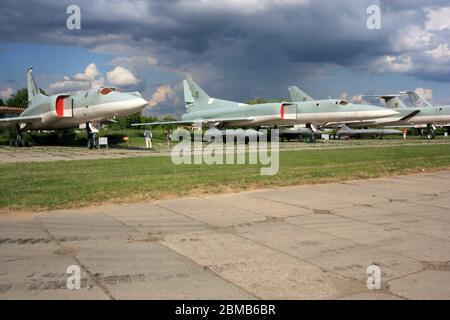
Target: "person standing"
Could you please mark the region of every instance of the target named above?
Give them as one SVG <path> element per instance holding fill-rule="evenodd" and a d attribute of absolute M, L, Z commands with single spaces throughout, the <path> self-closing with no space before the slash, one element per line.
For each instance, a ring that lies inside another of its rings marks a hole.
<path fill-rule="evenodd" d="M 148 149 L 152 149 L 152 139 L 153 135 L 151 130 L 146 130 L 144 133 L 145 140 L 146 144 L 146 148 Z"/>
<path fill-rule="evenodd" d="M 170 147 L 170 143 L 172 138 L 172 135 L 170 130 L 167 130 L 166 133 L 166 137 L 167 145 L 168 149 Z"/>
<path fill-rule="evenodd" d="M 403 139 L 406 140 L 408 131 L 409 130 L 405 129 L 403 131 Z"/>

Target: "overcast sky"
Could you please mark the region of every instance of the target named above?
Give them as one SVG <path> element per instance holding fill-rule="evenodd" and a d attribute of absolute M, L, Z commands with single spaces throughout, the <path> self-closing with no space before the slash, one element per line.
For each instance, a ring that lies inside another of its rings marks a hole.
<path fill-rule="evenodd" d="M 2 0 L 0 11 L 0 98 L 6 99 L 13 91 L 26 85 L 25 70 L 33 64 L 38 85 L 50 93 L 74 92 L 101 85 L 113 84 L 125 90 L 139 90 L 149 102 L 148 114 L 180 114 L 184 110 L 181 81 L 188 73 L 213 97 L 241 101 L 260 96 L 270 98 L 288 98 L 287 86 L 298 85 L 315 98 L 344 96 L 359 102 L 362 94 L 383 93 L 417 89 L 436 103 L 450 103 L 450 2 L 446 1 L 418 1 L 414 0 L 380 1 L 354 0 L 350 1 L 274 0 L 181 0 L 125 1 L 111 0 L 91 1 L 38 0 L 16 1 Z M 67 30 L 67 6 L 77 4 L 81 10 L 81 30 Z M 381 8 L 381 29 L 367 29 L 367 7 L 374 4 Z"/>

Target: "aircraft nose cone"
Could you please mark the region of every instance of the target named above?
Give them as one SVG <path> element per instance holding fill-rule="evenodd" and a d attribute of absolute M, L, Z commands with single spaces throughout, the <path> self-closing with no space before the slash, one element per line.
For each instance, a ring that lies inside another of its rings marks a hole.
<path fill-rule="evenodd" d="M 144 99 L 142 98 L 138 98 L 136 102 L 138 105 L 138 106 L 142 106 L 142 107 L 146 105 L 147 105 L 148 102 Z"/>
<path fill-rule="evenodd" d="M 392 116 L 394 116 L 399 113 L 398 112 L 394 110 L 390 109 L 388 109 L 384 108 L 384 109 L 380 111 L 380 114 L 385 117 Z"/>
<path fill-rule="evenodd" d="M 129 100 L 128 105 L 130 109 L 138 109 L 142 108 L 146 106 L 148 102 L 144 99 L 142 98 L 138 98 L 134 97 L 133 99 Z"/>
<path fill-rule="evenodd" d="M 385 108 L 380 108 L 380 110 L 378 110 L 378 113 L 380 117 L 386 117 L 396 115 L 398 114 L 398 112 L 394 110 Z"/>

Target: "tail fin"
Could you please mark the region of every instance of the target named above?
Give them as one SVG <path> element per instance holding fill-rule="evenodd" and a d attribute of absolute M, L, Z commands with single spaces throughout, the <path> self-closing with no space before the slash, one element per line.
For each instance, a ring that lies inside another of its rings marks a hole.
<path fill-rule="evenodd" d="M 311 101 L 314 100 L 313 98 L 304 92 L 299 88 L 296 86 L 292 86 L 288 88 L 288 89 L 290 93 L 292 103 L 293 102 Z"/>
<path fill-rule="evenodd" d="M 425 98 L 415 91 L 406 91 L 408 92 L 404 92 L 414 101 L 416 107 L 423 107 L 424 105 L 428 106 L 432 106 Z"/>
<path fill-rule="evenodd" d="M 34 78 L 32 72 L 32 67 L 30 67 L 27 72 L 27 80 L 28 96 L 28 100 L 29 102 L 33 100 L 33 98 L 39 94 L 39 90 L 37 86 Z"/>
<path fill-rule="evenodd" d="M 209 95 L 206 94 L 201 87 L 197 84 L 189 77 L 183 81 L 184 87 L 185 102 L 188 103 L 208 103 L 209 99 L 210 99 Z"/>

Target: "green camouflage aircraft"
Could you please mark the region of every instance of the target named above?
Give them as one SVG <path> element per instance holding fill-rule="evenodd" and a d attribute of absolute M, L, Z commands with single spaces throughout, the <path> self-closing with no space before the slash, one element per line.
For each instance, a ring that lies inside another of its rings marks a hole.
<path fill-rule="evenodd" d="M 324 127 L 337 127 L 343 124 L 355 128 L 379 126 L 400 127 L 426 127 L 428 130 L 428 138 L 433 139 L 435 136 L 435 125 L 450 126 L 450 106 L 442 105 L 433 106 L 424 98 L 416 92 L 410 91 L 406 91 L 395 94 L 383 95 L 365 95 L 368 97 L 377 97 L 383 99 L 389 109 L 397 111 L 397 114 L 388 117 L 376 118 L 365 120 L 343 121 L 332 121 L 324 125 Z M 292 101 L 313 101 L 311 97 L 297 87 L 289 87 Z M 415 102 L 415 107 L 407 107 L 399 97 L 406 94 Z"/>
<path fill-rule="evenodd" d="M 207 125 L 211 127 L 222 126 L 251 126 L 255 127 L 271 125 L 288 125 L 305 124 L 318 125 L 334 121 L 357 121 L 387 117 L 397 115 L 396 111 L 385 108 L 369 105 L 362 105 L 354 104 L 342 99 L 313 100 L 275 103 L 267 103 L 251 105 L 242 103 L 212 98 L 203 91 L 192 79 L 189 78 L 183 81 L 186 106 L 187 112 L 177 121 L 172 121 L 132 124 L 135 126 L 169 124 L 191 125 L 198 126 Z"/>
<path fill-rule="evenodd" d="M 15 143 L 18 147 L 22 144 L 21 133 L 24 130 L 49 130 L 67 128 L 74 128 L 85 127 L 88 133 L 95 132 L 98 125 L 104 122 L 110 121 L 116 116 L 123 116 L 135 113 L 140 111 L 147 105 L 147 101 L 143 99 L 138 92 L 120 92 L 116 87 L 104 87 L 93 90 L 89 90 L 73 95 L 60 94 L 49 96 L 40 93 L 32 74 L 32 67 L 27 72 L 28 100 L 29 105 L 27 109 L 17 117 L 5 118 L 0 118 L 0 126 L 16 126 L 17 132 L 17 137 Z"/>

